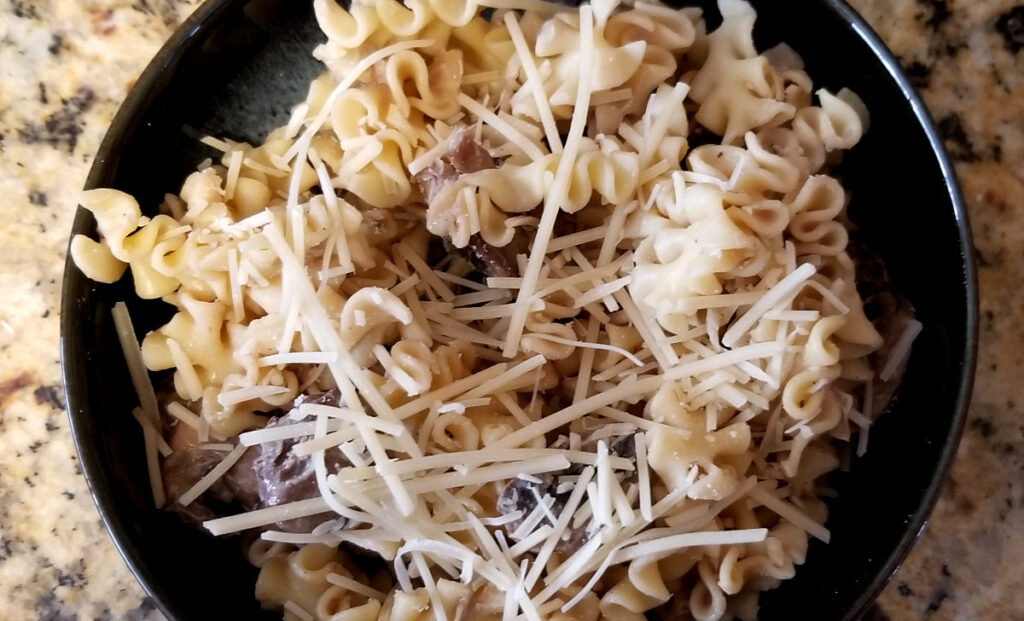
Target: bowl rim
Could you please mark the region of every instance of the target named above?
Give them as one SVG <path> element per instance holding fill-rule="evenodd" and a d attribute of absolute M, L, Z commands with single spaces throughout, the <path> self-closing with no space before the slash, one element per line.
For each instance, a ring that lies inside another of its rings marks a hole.
<path fill-rule="evenodd" d="M 903 95 L 920 125 L 935 156 L 952 206 L 958 233 L 966 295 L 965 304 L 964 347 L 952 424 L 922 502 L 907 525 L 905 532 L 874 578 L 871 586 L 864 591 L 844 617 L 844 621 L 854 621 L 862 617 L 898 570 L 923 532 L 939 498 L 942 487 L 948 475 L 960 441 L 972 394 L 977 356 L 978 324 L 978 285 L 972 232 L 960 185 L 942 138 L 921 96 L 911 84 L 895 55 L 863 17 L 844 0 L 822 0 L 849 22 L 856 33 L 880 61 Z"/>
<path fill-rule="evenodd" d="M 902 537 L 842 620 L 858 620 L 869 608 L 899 568 L 924 530 L 938 499 L 960 441 L 972 392 L 977 356 L 978 324 L 978 284 L 970 223 L 955 171 L 935 124 L 921 97 L 909 81 L 892 52 L 858 12 L 844 0 L 816 0 L 847 21 L 857 36 L 881 63 L 909 105 L 937 161 L 952 208 L 958 235 L 965 289 L 965 335 L 952 422 L 922 502 L 909 522 Z M 163 588 L 140 560 L 139 549 L 127 534 L 127 520 L 115 512 L 113 497 L 118 491 L 101 474 L 103 457 L 90 441 L 83 418 L 90 416 L 74 386 L 84 383 L 86 364 L 76 343 L 80 327 L 86 320 L 78 315 L 73 293 L 75 281 L 85 278 L 75 267 L 70 254 L 70 239 L 89 229 L 87 213 L 78 205 L 67 248 L 62 287 L 60 333 L 62 376 L 72 436 L 90 493 L 106 529 L 124 561 L 145 591 L 169 618 L 175 618 L 172 604 Z M 208 24 L 246 0 L 206 0 L 174 32 L 149 62 L 118 109 L 97 151 L 86 180 L 84 190 L 101 187 L 109 172 L 107 164 L 126 131 L 135 124 L 162 76 L 173 69 L 188 50 L 201 43 L 201 35 Z"/>
<path fill-rule="evenodd" d="M 83 475 L 107 533 L 132 574 L 164 615 L 171 619 L 180 619 L 171 599 L 153 574 L 141 560 L 141 551 L 129 534 L 129 519 L 115 511 L 114 497 L 119 492 L 103 474 L 104 456 L 90 440 L 86 418 L 91 416 L 80 390 L 74 387 L 85 384 L 87 363 L 80 348 L 77 344 L 82 325 L 91 319 L 78 316 L 74 294 L 75 282 L 86 277 L 76 267 L 71 255 L 71 241 L 75 235 L 89 231 L 91 219 L 82 205 L 76 205 L 76 211 L 66 250 L 60 310 L 60 351 L 63 383 L 71 432 Z M 246 0 L 206 0 L 182 22 L 152 58 L 134 83 L 112 119 L 90 167 L 83 190 L 102 187 L 109 176 L 108 163 L 128 130 L 136 125 L 157 84 L 174 69 L 187 51 L 202 43 L 200 36 L 211 22 L 215 22 L 220 16 Z"/>

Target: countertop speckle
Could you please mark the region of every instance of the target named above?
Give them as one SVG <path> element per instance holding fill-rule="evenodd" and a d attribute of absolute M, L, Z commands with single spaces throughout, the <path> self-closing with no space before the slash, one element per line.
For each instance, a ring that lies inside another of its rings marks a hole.
<path fill-rule="evenodd" d="M 196 0 L 4 0 L 0 2 L 0 274 L 0 514 L 0 619 L 160 619 L 160 615 L 126 568 L 102 526 L 77 463 L 64 408 L 58 349 L 59 290 L 67 241 L 78 193 L 106 127 L 137 75 L 177 25 L 199 4 Z M 956 166 L 973 224 L 981 294 L 980 358 L 970 416 L 953 470 L 923 537 L 880 598 L 871 619 L 1024 619 L 1024 431 L 1024 391 L 1019 380 L 1024 364 L 1024 255 L 1019 239 L 1024 221 L 1024 10 L 1024 4 L 1010 0 L 851 0 L 898 56 L 932 112 Z"/>
<path fill-rule="evenodd" d="M 0 5 L 0 198 L 0 290 L 4 299 L 0 306 L 0 620 L 159 619 L 160 615 L 129 572 L 104 529 L 79 468 L 64 407 L 58 347 L 60 286 L 66 245 L 78 193 L 107 126 L 137 75 L 197 2 L 168 0 L 1 0 Z"/>

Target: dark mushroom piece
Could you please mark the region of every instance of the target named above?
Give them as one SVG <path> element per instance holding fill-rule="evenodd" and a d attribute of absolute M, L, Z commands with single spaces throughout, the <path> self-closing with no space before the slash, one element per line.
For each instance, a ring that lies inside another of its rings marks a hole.
<path fill-rule="evenodd" d="M 254 479 L 248 482 L 248 488 L 243 482 L 248 475 L 244 466 L 235 465 L 230 472 L 215 483 L 206 492 L 186 506 L 176 501 L 225 458 L 226 453 L 202 448 L 192 445 L 179 448 L 164 459 L 161 465 L 161 474 L 165 492 L 168 499 L 168 508 L 179 514 L 185 521 L 198 527 L 205 521 L 228 513 L 232 504 L 237 500 L 246 510 L 255 508 L 259 498 L 255 492 Z M 255 452 L 251 449 L 247 454 Z"/>
<path fill-rule="evenodd" d="M 320 496 L 313 459 L 309 456 L 300 456 L 293 451 L 295 445 L 311 438 L 311 435 L 292 439 L 271 441 L 260 444 L 258 456 L 251 463 L 257 486 L 256 490 L 262 507 L 270 507 Z M 327 512 L 276 523 L 279 529 L 290 532 L 308 532 L 333 517 L 334 513 Z M 349 463 L 338 449 L 325 450 L 325 465 L 329 474 L 337 472 Z M 291 424 L 291 421 L 274 417 L 268 421 L 266 429 Z"/>
<path fill-rule="evenodd" d="M 319 495 L 313 458 L 295 454 L 293 449 L 296 444 L 308 440 L 311 435 L 292 439 L 270 441 L 249 448 L 231 468 L 203 494 L 186 507 L 175 501 L 224 459 L 225 452 L 205 449 L 195 444 L 180 447 L 162 461 L 161 472 L 167 497 L 172 500 L 170 508 L 180 514 L 184 520 L 198 526 L 204 521 L 237 512 L 236 504 L 246 511 L 313 498 Z M 334 514 L 326 513 L 280 522 L 275 526 L 288 532 L 307 532 L 331 518 Z M 341 392 L 333 389 L 305 398 L 302 402 L 338 406 Z M 325 451 L 325 464 L 330 474 L 349 464 L 338 449 Z M 289 419 L 273 416 L 268 421 L 267 428 L 293 424 Z"/>
<path fill-rule="evenodd" d="M 451 138 L 446 153 L 428 167 L 414 176 L 413 180 L 428 204 L 444 186 L 456 180 L 461 175 L 494 168 L 498 165 L 485 148 L 474 140 L 470 129 L 465 127 L 455 131 Z M 507 246 L 499 248 L 486 243 L 480 235 L 476 234 L 470 237 L 466 250 L 467 260 L 486 276 L 495 277 L 518 276 L 516 255 L 528 251 L 524 236 L 516 235 Z M 446 249 L 452 252 L 464 251 L 446 243 Z"/>
<path fill-rule="evenodd" d="M 847 250 L 856 265 L 857 284 L 864 303 L 865 314 L 872 321 L 882 338 L 882 346 L 870 356 L 871 367 L 876 374 L 885 366 L 894 346 L 915 316 L 915 310 L 911 304 L 893 285 L 883 262 L 879 256 L 862 244 L 851 241 Z M 865 414 L 874 419 L 887 410 L 897 392 L 906 369 L 905 359 L 887 381 L 876 376 L 872 384 L 872 411 Z"/>
<path fill-rule="evenodd" d="M 521 478 L 512 479 L 502 490 L 497 498 L 496 509 L 504 516 L 518 511 L 522 512 L 520 518 L 505 525 L 506 533 L 510 535 L 520 526 L 528 515 L 534 510 L 545 495 L 549 495 L 555 500 L 550 509 L 551 514 L 557 517 L 562 513 L 570 493 L 557 494 L 557 476 L 552 474 L 538 476 L 539 482 Z M 563 555 L 572 554 L 589 539 L 585 523 L 574 529 L 570 524 L 556 546 L 555 551 Z M 567 471 L 563 474 L 576 474 Z"/>
<path fill-rule="evenodd" d="M 256 448 L 248 449 L 231 468 L 205 492 L 187 506 L 176 501 L 224 459 L 227 453 L 220 450 L 211 450 L 193 443 L 179 447 L 161 462 L 161 477 L 169 504 L 168 508 L 180 514 L 184 520 L 198 526 L 204 521 L 238 511 L 237 506 L 246 511 L 257 508 L 260 502 L 255 475 L 252 470 L 252 464 L 257 452 Z"/>
<path fill-rule="evenodd" d="M 454 131 L 445 154 L 425 169 L 414 176 L 413 181 L 428 204 L 444 186 L 456 180 L 460 175 L 495 168 L 496 163 L 487 150 L 473 139 L 468 128 L 464 127 Z"/>

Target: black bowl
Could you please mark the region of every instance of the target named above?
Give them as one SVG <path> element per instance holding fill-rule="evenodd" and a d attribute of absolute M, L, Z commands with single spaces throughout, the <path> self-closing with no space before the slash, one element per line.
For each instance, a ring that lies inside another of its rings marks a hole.
<path fill-rule="evenodd" d="M 762 619 L 856 620 L 865 610 L 912 547 L 933 505 L 959 438 L 973 377 L 976 341 L 976 281 L 967 219 L 951 166 L 924 106 L 885 47 L 867 25 L 842 0 L 793 0 L 784 4 L 754 0 L 760 15 L 755 32 L 760 50 L 783 40 L 801 53 L 816 86 L 853 88 L 871 109 L 871 131 L 847 156 L 840 173 L 853 198 L 848 212 L 860 228 L 856 236 L 883 257 L 896 286 L 912 301 L 924 325 L 895 405 L 872 429 L 869 453 L 830 480 L 840 497 L 829 503 L 832 544 L 811 543 L 807 563 L 779 589 L 762 594 Z M 204 158 L 217 155 L 197 141 L 206 134 L 258 142 L 269 129 L 286 123 L 290 107 L 303 99 L 309 81 L 321 70 L 309 52 L 322 40 L 308 3 L 289 0 L 216 0 L 205 3 L 172 37 L 141 76 L 115 118 L 88 177 L 87 188 L 112 187 L 128 192 L 151 209 Z M 68 262 L 62 299 L 62 350 L 69 416 L 83 469 L 103 519 L 130 568 L 170 619 L 233 618 L 274 618 L 259 608 L 252 594 L 256 571 L 245 561 L 238 538 L 216 539 L 181 523 L 175 515 L 152 508 L 140 432 L 129 411 L 137 402 L 109 314 L 115 301 L 127 300 L 140 337 L 169 318 L 161 303 L 135 301 L 128 278 L 109 286 L 95 285 Z M 72 232 L 95 235 L 95 225 L 89 213 L 79 208 Z"/>

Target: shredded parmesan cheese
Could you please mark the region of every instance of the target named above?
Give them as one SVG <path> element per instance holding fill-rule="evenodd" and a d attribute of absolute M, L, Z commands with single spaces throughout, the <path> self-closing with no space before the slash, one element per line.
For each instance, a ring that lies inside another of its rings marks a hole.
<path fill-rule="evenodd" d="M 541 268 L 553 230 L 556 217 L 561 208 L 567 193 L 570 174 L 577 158 L 589 108 L 589 100 L 591 93 L 592 67 L 594 51 L 592 10 L 588 5 L 580 6 L 580 68 L 575 106 L 566 143 L 556 171 L 554 180 L 545 197 L 542 215 L 532 246 L 523 280 L 517 299 L 517 308 L 511 319 L 502 354 L 507 358 L 514 357 L 519 347 L 519 343 L 525 323 L 528 305 L 527 301 L 532 299 Z"/>
<path fill-rule="evenodd" d="M 117 302 L 111 310 L 118 338 L 127 363 L 131 379 L 139 399 L 142 416 L 138 418 L 147 422 L 142 425 L 144 438 L 147 466 L 155 507 L 160 508 L 167 502 L 160 473 L 157 447 L 161 436 L 155 429 L 159 428 L 159 415 L 155 393 L 142 360 L 142 355 L 135 337 L 134 330 L 126 305 L 122 302 Z"/>
<path fill-rule="evenodd" d="M 916 320 L 911 320 L 906 326 L 904 330 L 890 351 L 885 363 L 878 376 L 881 381 L 887 381 L 891 379 L 898 368 L 909 358 L 911 347 L 913 342 L 923 329 L 923 324 Z"/>
<path fill-rule="evenodd" d="M 830 534 L 828 530 L 793 505 L 777 498 L 760 487 L 753 487 L 750 492 L 750 496 L 785 519 L 789 521 L 825 543 L 830 542 Z"/>

